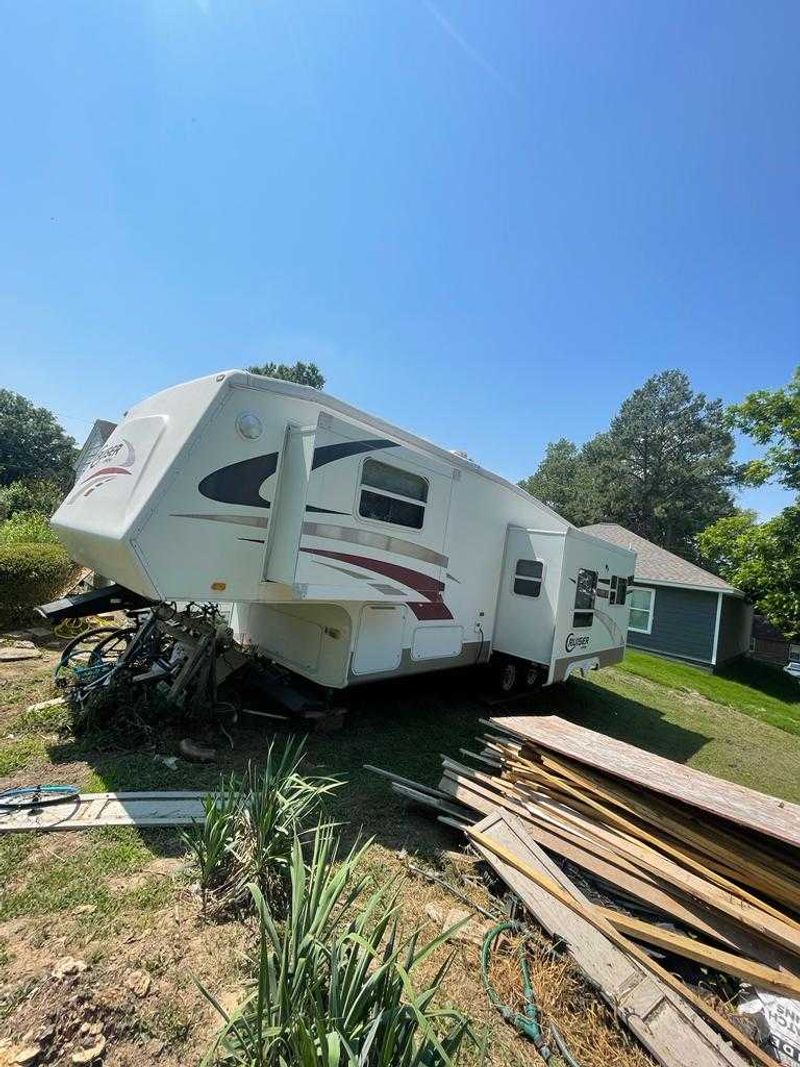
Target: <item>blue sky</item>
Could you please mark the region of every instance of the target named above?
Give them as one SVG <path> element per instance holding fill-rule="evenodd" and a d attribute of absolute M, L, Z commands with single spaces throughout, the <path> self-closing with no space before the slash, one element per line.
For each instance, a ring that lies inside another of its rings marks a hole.
<path fill-rule="evenodd" d="M 654 371 L 681 366 L 699 389 L 732 402 L 755 388 L 781 386 L 800 358 L 800 62 L 800 7 L 795 0 L 692 2 L 389 0 L 69 0 L 0 0 L 0 145 L 0 383 L 54 409 L 79 439 L 95 416 L 114 419 L 135 400 L 183 379 L 264 359 L 316 359 L 332 392 L 518 480 L 534 469 L 547 441 L 565 435 L 581 442 L 605 426 L 623 398 Z M 784 494 L 771 487 L 743 497 L 767 516 L 783 505 Z"/>

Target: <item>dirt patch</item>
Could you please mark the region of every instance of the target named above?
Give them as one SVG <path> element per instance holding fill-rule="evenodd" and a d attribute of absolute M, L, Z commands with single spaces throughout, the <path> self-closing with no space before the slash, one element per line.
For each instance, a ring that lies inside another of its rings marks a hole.
<path fill-rule="evenodd" d="M 38 924 L 22 919 L 3 924 L 0 933 L 13 952 L 0 984 L 0 1009 L 3 1015 L 0 1063 L 12 1063 L 22 1048 L 38 1049 L 36 1064 L 69 1063 L 73 1057 L 97 1049 L 107 1067 L 143 1067 L 154 1062 L 170 1067 L 200 1059 L 218 1023 L 215 1014 L 193 979 L 236 1001 L 244 948 L 244 929 L 238 924 L 205 924 L 191 907 L 172 907 L 150 916 L 146 929 L 122 931 L 117 937 L 104 936 L 101 957 L 97 959 L 91 931 L 73 920 L 67 933 L 55 937 L 53 918 Z"/>

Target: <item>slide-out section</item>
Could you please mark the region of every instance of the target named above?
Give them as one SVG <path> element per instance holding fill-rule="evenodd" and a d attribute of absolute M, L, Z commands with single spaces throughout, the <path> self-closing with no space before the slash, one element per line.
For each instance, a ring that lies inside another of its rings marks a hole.
<path fill-rule="evenodd" d="M 507 535 L 498 600 L 493 646 L 496 651 L 534 663 L 549 666 L 553 647 L 553 635 L 561 586 L 565 538 L 564 532 L 537 531 L 510 525 Z"/>

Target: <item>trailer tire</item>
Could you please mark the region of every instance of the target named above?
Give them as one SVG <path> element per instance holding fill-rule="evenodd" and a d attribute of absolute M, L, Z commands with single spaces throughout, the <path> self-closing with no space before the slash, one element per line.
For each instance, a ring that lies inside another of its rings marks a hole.
<path fill-rule="evenodd" d="M 531 690 L 536 690 L 542 687 L 544 679 L 544 673 L 542 669 L 539 665 L 531 663 L 527 665 L 524 676 L 524 684 L 526 689 Z"/>
<path fill-rule="evenodd" d="M 521 676 L 520 664 L 512 659 L 502 659 L 497 662 L 496 669 L 496 675 L 497 687 L 502 694 L 509 695 L 515 692 L 519 688 Z"/>

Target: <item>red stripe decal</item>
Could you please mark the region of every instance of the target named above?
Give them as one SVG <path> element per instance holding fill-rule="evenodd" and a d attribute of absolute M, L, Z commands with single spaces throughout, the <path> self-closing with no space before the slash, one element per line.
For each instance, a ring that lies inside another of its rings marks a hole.
<path fill-rule="evenodd" d="M 418 619 L 453 619 L 452 613 L 442 601 L 442 593 L 445 588 L 444 583 L 427 574 L 381 560 L 329 550 L 302 548 L 301 551 L 310 554 L 332 558 L 345 562 L 349 562 L 366 569 L 393 579 L 422 594 L 426 599 L 421 602 L 407 602 Z"/>
<path fill-rule="evenodd" d="M 106 467 L 91 473 L 79 483 L 82 485 L 91 480 L 102 475 L 113 474 L 132 474 L 129 469 L 122 467 Z"/>
<path fill-rule="evenodd" d="M 453 618 L 452 614 L 443 602 L 410 602 L 409 600 L 408 605 L 419 620 L 427 621 L 432 620 L 449 620 Z"/>

